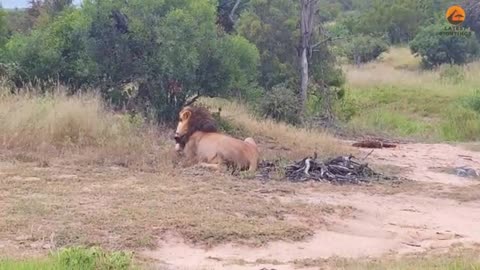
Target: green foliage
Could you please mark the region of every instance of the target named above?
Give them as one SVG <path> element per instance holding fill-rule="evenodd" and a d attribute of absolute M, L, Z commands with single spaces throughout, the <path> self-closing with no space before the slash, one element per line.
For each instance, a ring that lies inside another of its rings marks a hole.
<path fill-rule="evenodd" d="M 95 78 L 95 66 L 92 59 L 88 57 L 85 50 L 86 46 L 86 39 L 88 22 L 80 11 L 72 11 L 62 15 L 47 27 L 34 30 L 31 34 L 27 35 L 17 34 L 7 42 L 3 61 L 10 63 L 14 63 L 17 67 L 12 79 L 17 82 L 27 82 L 37 80 L 46 81 L 50 79 L 56 79 L 62 82 L 77 86 L 88 83 Z"/>
<path fill-rule="evenodd" d="M 244 127 L 236 124 L 232 121 L 229 119 L 222 116 L 220 111 L 217 113 L 213 113 L 213 115 L 218 125 L 219 130 L 223 133 L 229 134 L 235 137 L 241 138 L 248 137 L 248 133 L 246 132 Z"/>
<path fill-rule="evenodd" d="M 375 132 L 384 133 L 394 134 L 402 136 L 417 136 L 425 134 L 430 127 L 425 123 L 416 119 L 397 112 L 386 109 L 375 109 L 367 115 L 362 116 L 362 118 L 356 118 L 356 125 L 361 128 L 366 127 L 375 127 Z"/>
<path fill-rule="evenodd" d="M 199 72 L 200 86 L 208 95 L 215 95 L 223 97 L 244 97 L 249 98 L 249 89 L 255 88 L 257 79 L 259 60 L 259 53 L 256 47 L 243 37 L 238 35 L 226 35 L 220 39 L 212 56 L 205 59 L 206 63 L 201 63 Z"/>
<path fill-rule="evenodd" d="M 245 9 L 249 5 L 249 0 L 244 0 L 240 1 L 233 15 L 233 22 L 229 16 L 237 1 L 235 0 L 219 0 L 217 10 L 218 16 L 217 20 L 218 24 L 222 26 L 224 30 L 228 33 L 234 32 L 234 23 L 236 19 Z"/>
<path fill-rule="evenodd" d="M 388 50 L 388 45 L 383 39 L 367 36 L 354 36 L 344 44 L 344 48 L 345 54 L 350 61 L 357 64 L 370 62 L 377 59 L 380 55 Z"/>
<path fill-rule="evenodd" d="M 463 21 L 462 26 L 469 28 L 474 32 L 475 32 L 477 39 L 480 39 L 480 19 L 479 21 L 480 13 L 480 5 L 478 5 L 478 1 L 474 0 L 464 0 L 461 4 L 461 5 L 464 9 L 467 15 L 464 22 Z"/>
<path fill-rule="evenodd" d="M 260 102 L 261 112 L 265 115 L 290 122 L 297 122 L 295 105 L 291 106 L 290 101 L 298 102 L 292 89 L 299 86 L 299 64 L 297 48 L 300 36 L 299 30 L 300 8 L 298 1 L 284 0 L 269 1 L 261 0 L 250 0 L 250 7 L 241 15 L 237 28 L 238 32 L 257 46 L 260 54 L 260 69 L 259 84 L 265 88 L 267 93 Z M 309 56 L 309 74 L 311 83 L 322 87 L 327 86 L 341 87 L 345 81 L 342 70 L 336 67 L 336 59 L 329 42 L 323 42 L 327 38 L 322 35 L 324 31 L 318 27 L 313 37 L 312 44 L 319 42 L 319 46 L 315 46 Z M 338 1 L 322 0 L 320 4 L 320 16 L 322 21 L 328 21 L 336 17 L 343 7 Z M 310 107 L 314 109 L 319 107 L 315 105 Z M 291 97 L 283 103 L 283 99 Z M 319 98 L 321 93 L 316 93 Z M 276 108 L 274 106 L 284 106 Z"/>
<path fill-rule="evenodd" d="M 480 114 L 480 90 L 476 90 L 470 95 L 465 97 L 461 100 L 461 104 L 466 108 L 474 111 L 479 114 Z"/>
<path fill-rule="evenodd" d="M 6 12 L 2 9 L 1 4 L 0 6 L 0 49 L 1 49 L 7 40 L 8 36 L 8 31 L 7 16 Z"/>
<path fill-rule="evenodd" d="M 18 86 L 32 83 L 47 87 L 49 82 L 66 84 L 74 91 L 89 88 L 99 89 L 107 101 L 117 108 L 126 107 L 161 120 L 171 120 L 175 118 L 176 112 L 188 97 L 198 93 L 209 96 L 233 97 L 252 102 L 258 99 L 275 85 L 286 83 L 292 89 L 298 85 L 299 71 L 298 55 L 296 50 L 299 40 L 299 3 L 289 0 L 256 0 L 242 1 L 233 16 L 237 21 L 236 25 L 226 22 L 235 1 L 191 0 L 166 1 L 150 0 L 84 0 L 80 8 L 71 7 L 71 0 L 48 0 L 44 1 L 34 1 L 24 13 L 14 13 L 23 19 L 14 22 L 9 30 L 13 35 L 6 43 L 0 57 L 2 74 L 7 76 Z M 335 66 L 336 58 L 327 41 L 315 48 L 309 56 L 311 77 L 314 84 L 341 87 L 345 80 L 341 70 Z M 338 17 L 343 10 L 350 9 L 352 3 L 348 1 L 321 0 L 321 22 L 330 21 Z M 324 40 L 323 33 L 318 26 L 311 44 Z M 0 15 L 0 35 L 3 24 Z"/>
<path fill-rule="evenodd" d="M 60 13 L 71 6 L 73 1 L 74 0 L 45 0 L 43 4 L 44 4 L 46 10 L 50 16 L 54 16 Z"/>
<path fill-rule="evenodd" d="M 445 82 L 456 84 L 458 84 L 465 80 L 465 73 L 463 67 L 454 65 L 447 65 L 443 67 L 442 67 L 439 74 L 441 80 Z"/>
<path fill-rule="evenodd" d="M 320 19 L 321 22 L 325 22 L 334 21 L 341 13 L 344 8 L 345 8 L 344 3 L 341 3 L 341 1 L 333 0 L 320 0 L 319 2 L 319 6 L 321 7 L 319 11 Z"/>
<path fill-rule="evenodd" d="M 299 121 L 298 116 L 298 105 L 299 103 L 298 98 L 291 89 L 290 89 L 284 84 L 274 86 L 269 92 L 268 91 L 265 95 L 261 100 L 259 106 L 259 112 L 264 116 L 294 124 Z"/>
<path fill-rule="evenodd" d="M 47 258 L 45 259 L 22 261 L 0 260 L 0 270 L 85 270 L 89 269 L 106 270 L 122 270 L 133 269 L 132 260 L 132 256 L 130 253 L 122 252 L 114 252 L 108 253 L 98 248 L 71 247 L 60 250 L 58 253 L 52 254 Z"/>
<path fill-rule="evenodd" d="M 38 27 L 28 34 L 17 34 L 7 43 L 4 56 L 0 59 L 8 69 L 11 79 L 18 84 L 29 82 L 59 81 L 76 89 L 92 86 L 101 90 L 105 98 L 114 105 L 120 107 L 127 105 L 162 120 L 170 120 L 174 118 L 177 110 L 189 96 L 198 93 L 211 96 L 226 96 L 248 97 L 252 89 L 257 89 L 257 69 L 260 57 L 257 48 L 243 37 L 238 35 L 228 35 L 217 29 L 216 22 L 216 2 L 209 0 L 160 1 L 86 0 L 80 9 L 64 9 L 70 5 L 69 0 L 50 0 L 35 9 L 40 14 L 45 7 L 52 16 L 45 25 Z M 127 93 L 126 88 L 133 90 Z"/>
<path fill-rule="evenodd" d="M 359 109 L 355 100 L 350 94 L 346 94 L 339 102 L 335 104 L 336 114 L 339 118 L 341 120 L 345 122 L 348 122 L 358 113 Z"/>
<path fill-rule="evenodd" d="M 66 269 L 76 270 L 91 269 L 108 270 L 112 269 L 119 270 L 128 269 L 131 264 L 131 255 L 124 252 L 113 252 L 109 254 L 98 248 L 91 248 L 87 249 L 79 247 L 73 247 L 62 250 L 58 255 L 57 259 L 60 266 Z"/>
<path fill-rule="evenodd" d="M 443 139 L 453 141 L 473 141 L 479 139 L 480 129 L 480 114 L 470 109 L 464 107 L 458 106 L 451 106 L 445 113 L 445 117 L 441 126 L 441 134 Z"/>
<path fill-rule="evenodd" d="M 434 19 L 433 14 L 440 11 L 438 1 L 434 0 L 424 0 L 420 1 L 416 0 L 372 0 L 357 4 L 359 5 L 357 12 L 349 16 L 345 16 L 341 23 L 345 25 L 352 34 L 372 34 L 376 36 L 382 36 L 388 39 L 390 43 L 396 44 L 409 41 L 415 37 L 421 26 L 432 23 Z"/>
<path fill-rule="evenodd" d="M 273 86 L 293 79 L 294 81 L 298 76 L 297 69 L 297 54 L 295 48 L 299 40 L 298 27 L 299 17 L 298 6 L 295 1 L 287 0 L 266 1 L 264 0 L 251 0 L 249 9 L 242 14 L 238 22 L 237 31 L 251 42 L 254 43 L 260 52 L 261 63 L 259 83 L 265 88 L 269 89 Z"/>
<path fill-rule="evenodd" d="M 478 55 L 479 49 L 479 44 L 473 36 L 468 37 L 464 36 L 448 35 L 442 33 L 450 28 L 444 24 L 435 24 L 424 28 L 418 34 L 410 43 L 411 51 L 416 55 L 421 56 L 423 65 L 428 68 L 434 67 L 443 64 L 464 64 L 470 62 Z"/>

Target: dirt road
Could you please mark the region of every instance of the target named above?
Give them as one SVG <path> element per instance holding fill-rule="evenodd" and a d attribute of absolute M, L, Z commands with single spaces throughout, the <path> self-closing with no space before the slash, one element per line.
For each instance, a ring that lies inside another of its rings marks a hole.
<path fill-rule="evenodd" d="M 319 269 L 315 268 L 302 267 L 302 261 L 335 257 L 352 258 L 378 257 L 419 252 L 429 252 L 446 250 L 453 245 L 473 246 L 480 241 L 480 180 L 465 178 L 449 173 L 450 168 L 462 166 L 480 169 L 480 153 L 467 150 L 461 147 L 443 144 L 403 144 L 394 149 L 376 149 L 369 157 L 367 161 L 394 168 L 397 173 L 414 181 L 410 187 L 403 187 L 401 191 L 390 194 L 360 187 L 353 187 L 349 190 L 335 191 L 323 184 L 311 188 L 294 195 L 281 198 L 285 200 L 300 201 L 312 204 L 325 204 L 351 206 L 356 209 L 354 216 L 346 219 L 336 218 L 329 220 L 327 228 L 317 231 L 309 240 L 302 242 L 274 242 L 259 248 L 254 248 L 230 244 L 218 246 L 208 250 L 186 244 L 180 238 L 173 236 L 168 237 L 159 244 L 160 248 L 143 252 L 144 256 L 155 259 L 161 269 L 225 269 L 294 269 Z M 366 154 L 370 150 L 361 150 Z"/>

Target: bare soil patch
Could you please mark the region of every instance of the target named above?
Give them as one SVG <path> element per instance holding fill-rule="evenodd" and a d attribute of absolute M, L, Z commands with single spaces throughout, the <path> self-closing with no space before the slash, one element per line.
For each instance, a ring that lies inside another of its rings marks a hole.
<path fill-rule="evenodd" d="M 432 162 L 437 166 L 468 166 L 477 168 L 480 154 L 448 145 L 402 144 L 393 149 L 377 149 L 365 160 L 381 173 L 412 179 L 403 181 L 388 181 L 364 185 L 336 185 L 315 182 L 293 183 L 277 179 L 262 181 L 248 175 L 233 176 L 195 168 L 182 168 L 175 165 L 170 152 L 161 149 L 156 167 L 151 164 L 129 167 L 107 159 L 93 159 L 91 154 L 64 155 L 57 158 L 48 158 L 26 153 L 19 155 L 6 151 L 2 152 L 0 164 L 0 212 L 7 214 L 0 222 L 0 254 L 12 257 L 43 255 L 52 249 L 70 245 L 99 245 L 105 248 L 133 250 L 156 269 L 294 269 L 317 269 L 322 262 L 328 266 L 330 258 L 345 258 L 356 259 L 448 251 L 452 246 L 475 247 L 480 241 L 478 229 L 480 225 L 480 184 L 475 180 L 431 170 Z M 357 156 L 365 156 L 371 150 L 361 150 Z"/>

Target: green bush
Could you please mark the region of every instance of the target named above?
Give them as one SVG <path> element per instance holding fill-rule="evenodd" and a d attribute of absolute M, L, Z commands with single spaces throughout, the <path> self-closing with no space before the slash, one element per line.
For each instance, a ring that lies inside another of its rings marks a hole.
<path fill-rule="evenodd" d="M 465 73 L 463 68 L 459 66 L 453 65 L 446 65 L 448 66 L 441 67 L 439 75 L 441 80 L 445 82 L 447 82 L 457 84 L 465 80 Z"/>
<path fill-rule="evenodd" d="M 25 260 L 20 261 L 6 260 L 0 260 L 0 270 L 94 270 L 121 270 L 134 269 L 132 262 L 132 255 L 125 252 L 106 252 L 98 248 L 71 247 L 63 249 L 56 253 L 52 254 L 47 258 L 43 259 Z"/>
<path fill-rule="evenodd" d="M 378 58 L 380 55 L 388 50 L 388 45 L 383 39 L 374 37 L 364 36 L 355 36 L 345 42 L 344 48 L 345 54 L 350 61 L 356 64 L 365 63 L 372 61 Z"/>
<path fill-rule="evenodd" d="M 259 107 L 260 114 L 266 117 L 270 117 L 274 119 L 283 121 L 294 124 L 299 121 L 298 115 L 299 103 L 297 95 L 285 84 L 280 84 L 275 86 L 269 91 L 264 95 L 260 102 Z"/>
<path fill-rule="evenodd" d="M 409 43 L 412 53 L 421 57 L 423 66 L 427 68 L 430 68 L 438 66 L 442 64 L 464 64 L 472 61 L 477 57 L 479 50 L 479 45 L 472 32 L 470 37 L 462 36 L 448 35 L 444 33 L 449 27 L 444 24 L 434 24 L 422 29 L 413 40 Z"/>
<path fill-rule="evenodd" d="M 480 139 L 480 114 L 471 109 L 459 106 L 452 106 L 445 114 L 445 118 L 441 126 L 441 134 L 443 139 L 451 141 L 472 141 Z"/>
<path fill-rule="evenodd" d="M 75 85 L 88 84 L 94 77 L 95 72 L 94 63 L 91 58 L 86 55 L 85 49 L 86 44 L 88 20 L 82 15 L 79 10 L 65 12 L 53 22 L 46 27 L 35 29 L 28 35 L 16 34 L 6 43 L 4 52 L 1 61 L 16 68 L 10 70 L 10 78 L 19 83 L 31 82 L 36 80 L 47 81 L 50 79 L 58 80 L 70 85 Z"/>
<path fill-rule="evenodd" d="M 472 94 L 462 99 L 461 102 L 463 106 L 464 107 L 472 110 L 479 114 L 480 114 L 480 90 L 475 90 Z"/>

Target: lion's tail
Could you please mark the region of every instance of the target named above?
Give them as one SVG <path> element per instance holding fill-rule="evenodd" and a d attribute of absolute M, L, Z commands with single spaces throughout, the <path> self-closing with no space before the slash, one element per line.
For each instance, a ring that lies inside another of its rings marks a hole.
<path fill-rule="evenodd" d="M 253 138 L 249 137 L 244 140 L 244 141 L 256 147 L 257 145 Z"/>

